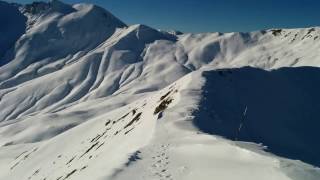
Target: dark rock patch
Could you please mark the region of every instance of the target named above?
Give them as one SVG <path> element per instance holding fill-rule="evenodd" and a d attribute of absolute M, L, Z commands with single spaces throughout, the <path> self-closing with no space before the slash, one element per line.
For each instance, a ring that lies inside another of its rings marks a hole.
<path fill-rule="evenodd" d="M 154 114 L 158 114 L 160 112 L 164 111 L 169 105 L 173 100 L 174 99 L 168 98 L 164 100 L 158 105 L 160 106 L 157 106 L 154 112 Z"/>

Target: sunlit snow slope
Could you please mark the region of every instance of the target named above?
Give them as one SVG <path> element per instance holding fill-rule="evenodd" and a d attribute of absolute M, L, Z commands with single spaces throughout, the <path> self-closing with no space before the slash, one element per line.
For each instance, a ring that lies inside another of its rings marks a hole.
<path fill-rule="evenodd" d="M 132 179 L 159 179 L 176 180 L 211 179 L 228 180 L 232 179 L 255 180 L 259 179 L 274 180 L 318 180 L 320 176 L 320 146 L 317 142 L 319 122 L 320 98 L 318 82 L 320 77 L 320 28 L 288 29 L 277 29 L 245 33 L 224 33 L 184 34 L 162 31 L 143 25 L 127 25 L 107 11 L 95 5 L 83 4 L 70 5 L 56 0 L 48 2 L 37 2 L 23 6 L 0 1 L 0 180 L 20 180 L 113 179 L 117 180 Z"/>

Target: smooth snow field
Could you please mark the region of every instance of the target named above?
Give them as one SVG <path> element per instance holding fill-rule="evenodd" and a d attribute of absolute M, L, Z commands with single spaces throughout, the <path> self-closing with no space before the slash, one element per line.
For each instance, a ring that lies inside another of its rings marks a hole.
<path fill-rule="evenodd" d="M 208 33 L 198 34 L 171 32 L 154 29 L 145 25 L 127 25 L 104 9 L 90 4 L 66 4 L 57 0 L 38 2 L 26 5 L 12 4 L 0 1 L 0 115 L 0 180 L 163 180 L 301 180 L 320 180 L 320 146 L 318 142 L 320 122 L 320 27 L 295 29 L 274 29 L 244 33 Z"/>

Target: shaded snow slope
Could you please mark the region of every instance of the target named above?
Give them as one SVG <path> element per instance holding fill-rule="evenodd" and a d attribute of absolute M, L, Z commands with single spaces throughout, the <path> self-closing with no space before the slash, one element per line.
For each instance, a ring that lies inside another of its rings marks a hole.
<path fill-rule="evenodd" d="M 9 39 L 1 41 L 0 70 L 0 179 L 105 179 L 193 179 L 200 177 L 207 179 L 214 177 L 221 179 L 273 179 L 314 180 L 319 177 L 319 169 L 300 162 L 278 157 L 263 151 L 260 145 L 241 142 L 232 142 L 214 135 L 220 135 L 233 140 L 245 107 L 247 107 L 247 116 L 236 140 L 251 141 L 269 146 L 270 152 L 289 158 L 298 159 L 319 166 L 319 148 L 315 140 L 318 114 L 317 93 L 318 69 L 319 65 L 320 27 L 297 29 L 278 29 L 245 33 L 224 33 L 184 34 L 157 30 L 144 25 L 127 25 L 102 8 L 88 4 L 69 5 L 57 0 L 48 1 L 22 5 L 0 3 L 0 10 L 5 9 L 17 22 L 8 21 L 0 14 L 0 21 L 8 22 L 4 29 L 1 25 L 0 32 L 8 33 L 7 27 L 19 26 Z M 230 167 L 235 173 L 229 173 Z"/>
<path fill-rule="evenodd" d="M 320 159 L 318 155 L 320 148 L 319 144 L 314 142 L 318 136 L 320 100 L 319 92 L 320 87 L 314 83 L 320 81 L 320 69 L 313 67 L 281 68 L 276 70 L 268 71 L 247 67 L 236 69 L 229 69 L 204 72 L 206 83 L 203 89 L 203 97 L 200 103 L 200 109 L 194 114 L 195 118 L 195 125 L 205 132 L 220 135 L 229 139 L 261 143 L 266 146 L 272 152 L 293 159 L 298 159 L 315 165 L 320 167 Z"/>
<path fill-rule="evenodd" d="M 0 37 L 0 66 L 1 66 L 7 63 L 7 62 L 4 57 L 6 56 L 10 56 L 9 50 L 13 48 L 15 43 L 21 36 L 25 31 L 27 18 L 20 13 L 18 8 L 17 5 L 11 4 L 1 1 L 0 2 L 0 22 L 1 26 L 0 31 L 1 36 Z"/>

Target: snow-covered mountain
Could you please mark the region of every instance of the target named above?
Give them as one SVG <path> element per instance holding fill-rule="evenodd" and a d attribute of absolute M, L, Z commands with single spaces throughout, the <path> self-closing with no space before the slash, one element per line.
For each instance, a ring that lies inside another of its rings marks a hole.
<path fill-rule="evenodd" d="M 216 33 L 194 34 L 157 30 L 144 25 L 127 25 L 102 8 L 88 4 L 69 5 L 57 0 L 22 5 L 0 2 L 0 180 L 25 180 L 107 179 L 122 180 L 126 179 L 147 180 L 157 179 L 176 180 L 212 179 L 227 180 L 233 179 L 256 180 L 318 180 L 320 176 L 320 146 L 318 142 L 320 99 L 318 83 L 320 79 L 320 27 L 296 29 L 276 29 L 246 33 Z"/>

